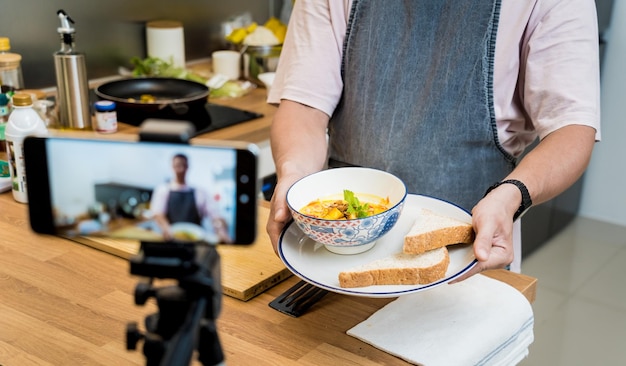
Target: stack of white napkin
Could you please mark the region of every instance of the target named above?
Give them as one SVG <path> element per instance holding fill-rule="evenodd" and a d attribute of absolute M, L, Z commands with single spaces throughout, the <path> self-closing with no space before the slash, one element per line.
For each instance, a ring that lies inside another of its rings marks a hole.
<path fill-rule="evenodd" d="M 363 322 L 348 330 L 348 334 L 411 363 L 428 366 L 448 365 L 516 365 L 528 355 L 528 348 L 534 338 L 533 329 L 534 317 L 531 305 L 519 291 L 500 281 L 481 275 L 476 275 L 464 281 L 451 285 L 447 284 L 425 291 L 403 296 L 390 303 Z"/>

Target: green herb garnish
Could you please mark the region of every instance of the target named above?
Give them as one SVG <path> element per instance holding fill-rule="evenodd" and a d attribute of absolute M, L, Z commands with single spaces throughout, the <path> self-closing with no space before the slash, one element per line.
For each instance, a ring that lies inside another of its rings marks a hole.
<path fill-rule="evenodd" d="M 348 207 L 347 211 L 349 214 L 353 214 L 358 218 L 364 218 L 368 216 L 368 211 L 369 205 L 366 203 L 362 205 L 358 199 L 351 190 L 344 190 L 344 200 L 348 202 Z"/>

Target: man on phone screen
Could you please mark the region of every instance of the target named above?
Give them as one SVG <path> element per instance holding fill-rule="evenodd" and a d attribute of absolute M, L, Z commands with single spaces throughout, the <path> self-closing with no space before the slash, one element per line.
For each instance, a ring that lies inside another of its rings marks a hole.
<path fill-rule="evenodd" d="M 171 240 L 176 239 L 172 229 L 172 224 L 183 222 L 202 226 L 204 218 L 208 218 L 220 242 L 231 242 L 225 220 L 221 218 L 207 192 L 203 189 L 187 185 L 186 177 L 189 166 L 188 157 L 183 154 L 176 154 L 172 159 L 173 178 L 169 183 L 158 186 L 153 192 L 150 206 L 155 215 L 155 219 L 163 234 L 164 240 Z"/>

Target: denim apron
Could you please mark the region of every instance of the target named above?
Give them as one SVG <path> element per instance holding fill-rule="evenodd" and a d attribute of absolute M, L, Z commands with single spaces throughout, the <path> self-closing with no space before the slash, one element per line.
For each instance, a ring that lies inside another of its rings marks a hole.
<path fill-rule="evenodd" d="M 197 224 L 201 224 L 201 219 L 195 200 L 195 193 L 193 189 L 186 191 L 170 191 L 169 194 L 166 216 L 171 224 L 179 222 L 189 222 Z"/>
<path fill-rule="evenodd" d="M 432 196 L 449 201 L 469 210 L 480 200 L 488 187 L 508 174 L 516 164 L 514 158 L 503 150 L 498 141 L 493 103 L 493 65 L 500 0 L 390 0 L 382 1 L 354 0 L 348 24 L 342 63 L 343 95 L 329 125 L 330 167 L 345 164 L 371 167 L 387 171 L 400 177 L 407 185 L 409 192 Z"/>

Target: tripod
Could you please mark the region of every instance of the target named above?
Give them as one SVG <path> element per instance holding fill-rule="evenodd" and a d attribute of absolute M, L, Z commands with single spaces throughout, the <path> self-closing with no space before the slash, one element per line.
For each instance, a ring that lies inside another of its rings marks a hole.
<path fill-rule="evenodd" d="M 135 288 L 135 304 L 144 305 L 151 296 L 156 299 L 159 311 L 146 317 L 145 322 L 146 333 L 142 334 L 139 330 L 136 322 L 129 323 L 127 327 L 127 349 L 134 350 L 140 340 L 144 341 L 143 352 L 146 357 L 146 366 L 167 365 L 189 365 L 194 351 L 198 350 L 198 359 L 204 366 L 220 364 L 224 359 L 215 323 L 221 307 L 221 288 L 219 255 L 214 246 L 204 243 L 158 243 L 142 242 L 139 254 L 131 258 L 130 270 L 131 274 L 147 277 L 147 281 L 140 282 Z M 164 287 L 154 287 L 153 282 L 155 278 L 176 280 L 178 284 Z"/>

